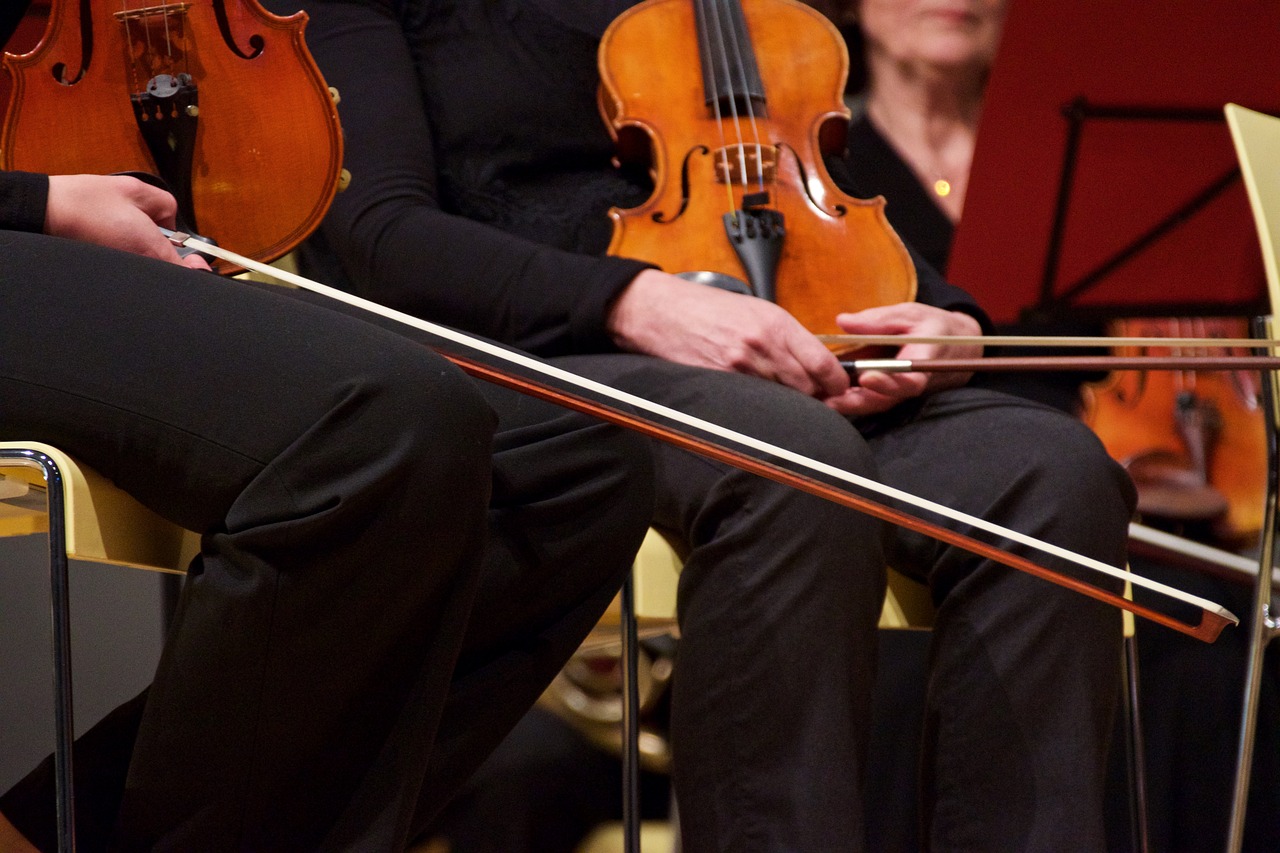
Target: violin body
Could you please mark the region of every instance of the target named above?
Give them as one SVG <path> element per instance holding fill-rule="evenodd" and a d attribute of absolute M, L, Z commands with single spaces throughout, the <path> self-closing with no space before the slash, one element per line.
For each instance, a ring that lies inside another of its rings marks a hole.
<path fill-rule="evenodd" d="M 620 15 L 604 34 L 600 49 L 600 109 L 617 143 L 621 161 L 647 161 L 655 184 L 654 194 L 639 208 L 611 210 L 615 229 L 609 253 L 650 261 L 671 273 L 707 272 L 748 284 L 747 292 L 778 302 L 815 334 L 840 332 L 833 321 L 837 313 L 914 299 L 916 280 L 911 258 L 884 216 L 884 199 L 857 200 L 840 191 L 830 179 L 821 156 L 842 149 L 849 115 L 841 100 L 848 68 L 847 51 L 840 33 L 819 12 L 792 0 L 648 0 Z M 710 94 L 703 66 L 698 17 L 733 12 L 740 7 L 747 49 L 753 50 L 761 91 Z M 777 213 L 771 221 L 746 222 L 746 228 L 765 228 L 778 221 L 784 234 L 775 246 L 775 283 L 760 287 L 736 246 L 727 220 L 759 212 Z"/>
<path fill-rule="evenodd" d="M 342 144 L 336 106 L 303 41 L 304 13 L 283 19 L 265 12 L 256 0 L 199 0 L 177 3 L 148 0 L 53 1 L 45 37 L 27 55 L 4 54 L 3 63 L 12 80 L 12 95 L 0 131 L 0 168 L 60 174 L 142 171 L 162 176 L 174 190 L 187 227 L 256 260 L 268 261 L 283 255 L 317 227 L 332 200 L 341 172 Z"/>
<path fill-rule="evenodd" d="M 1084 389 L 1083 419 L 1099 435 L 1110 455 L 1126 467 L 1139 491 L 1139 512 L 1149 520 L 1198 525 L 1222 544 L 1233 547 L 1250 544 L 1260 532 L 1264 513 L 1267 461 L 1264 415 L 1258 399 L 1260 388 L 1258 374 L 1248 371 L 1120 371 Z M 1110 330 L 1113 335 L 1131 337 L 1247 337 L 1247 321 L 1235 318 L 1163 318 L 1116 321 Z M 1226 355 L 1224 351 L 1212 352 L 1126 347 L 1117 349 L 1117 355 Z"/>

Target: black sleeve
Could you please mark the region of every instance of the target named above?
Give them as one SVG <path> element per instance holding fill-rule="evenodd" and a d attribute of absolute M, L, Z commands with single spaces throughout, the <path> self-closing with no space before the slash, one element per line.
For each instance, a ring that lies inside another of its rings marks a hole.
<path fill-rule="evenodd" d="M 48 189 L 48 177 L 43 174 L 12 172 L 0 172 L 0 229 L 41 232 L 44 226 Z"/>
<path fill-rule="evenodd" d="M 0 9 L 0 49 L 4 46 L 12 36 L 25 14 L 29 5 L 29 0 L 9 0 Z"/>
<path fill-rule="evenodd" d="M 312 0 L 304 6 L 311 18 L 305 33 L 311 50 L 328 83 L 338 89 L 345 144 L 344 164 L 352 175 L 349 187 L 338 194 L 317 239 L 339 261 L 346 283 L 360 294 L 393 308 L 483 335 L 541 355 L 612 350 L 614 346 L 605 329 L 606 312 L 618 294 L 647 265 L 627 259 L 576 254 L 533 242 L 443 210 L 439 201 L 432 133 L 415 70 L 415 61 L 430 62 L 430 57 L 417 56 L 405 37 L 399 20 L 386 3 L 333 0 Z M 282 12 L 289 2 L 275 2 Z"/>

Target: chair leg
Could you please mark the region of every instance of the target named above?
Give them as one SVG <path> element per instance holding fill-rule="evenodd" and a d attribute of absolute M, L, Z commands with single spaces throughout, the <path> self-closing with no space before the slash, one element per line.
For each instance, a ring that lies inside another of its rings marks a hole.
<path fill-rule="evenodd" d="M 1280 623 L 1271 615 L 1272 579 L 1275 553 L 1277 516 L 1277 498 L 1280 458 L 1278 447 L 1277 428 L 1280 416 L 1272 374 L 1262 382 L 1268 454 L 1267 493 L 1263 520 L 1261 550 L 1255 588 L 1237 757 L 1237 763 L 1227 848 L 1228 853 L 1238 853 L 1242 849 L 1254 744 L 1263 662 L 1267 646 L 1280 634 Z M 1258 321 L 1254 332 L 1269 336 L 1270 329 Z"/>
<path fill-rule="evenodd" d="M 18 460 L 40 467 L 46 483 L 49 525 L 50 576 L 55 726 L 55 779 L 58 850 L 64 853 L 73 853 L 76 845 L 75 832 L 73 773 L 73 744 L 74 732 L 70 632 L 69 578 L 65 531 L 64 487 L 61 472 L 53 459 L 38 450 L 0 450 L 0 459 Z"/>
<path fill-rule="evenodd" d="M 622 770 L 624 853 L 640 853 L 639 812 L 639 695 L 638 672 L 638 627 L 635 613 L 632 574 L 628 571 L 621 592 L 622 671 L 623 681 L 622 725 L 623 729 Z"/>
<path fill-rule="evenodd" d="M 1125 635 L 1121 665 L 1124 678 L 1124 690 L 1122 706 L 1124 716 L 1126 756 L 1128 765 L 1131 834 L 1131 843 L 1135 853 L 1149 853 L 1149 833 L 1147 791 L 1145 768 L 1145 744 L 1141 720 L 1138 688 L 1139 680 L 1137 647 L 1136 638 L 1131 631 Z"/>
<path fill-rule="evenodd" d="M 1280 634 L 1280 622 L 1270 616 L 1269 598 L 1271 590 L 1261 588 L 1262 584 L 1269 586 L 1270 572 L 1259 570 L 1260 586 L 1256 600 L 1258 604 L 1253 613 L 1237 757 L 1236 775 L 1233 795 L 1230 828 L 1227 849 L 1228 853 L 1238 853 L 1242 850 L 1256 728 L 1263 661 L 1267 645 Z M 1264 553 L 1270 553 L 1270 548 L 1264 548 Z M 1269 561 L 1261 566 L 1271 565 Z"/>

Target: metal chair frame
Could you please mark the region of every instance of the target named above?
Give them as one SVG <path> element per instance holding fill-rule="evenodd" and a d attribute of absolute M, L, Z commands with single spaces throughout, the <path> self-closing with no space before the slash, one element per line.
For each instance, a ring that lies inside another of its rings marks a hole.
<path fill-rule="evenodd" d="M 8 520 L 0 526 L 0 537 L 48 531 L 54 710 L 54 759 L 58 850 L 68 853 L 76 849 L 73 774 L 74 715 L 70 615 L 69 562 L 73 559 L 172 573 L 181 573 L 194 552 L 196 536 L 156 516 L 91 469 L 82 466 L 54 447 L 38 442 L 0 442 L 0 471 L 16 471 L 15 481 L 44 488 L 45 510 L 26 520 Z M 37 523 L 41 514 L 45 523 Z"/>
<path fill-rule="evenodd" d="M 1258 568 L 1255 582 L 1235 780 L 1227 845 L 1227 853 L 1238 853 L 1242 849 L 1264 657 L 1268 646 L 1280 635 L 1280 623 L 1276 619 L 1272 568 L 1275 564 L 1278 489 L 1280 457 L 1280 377 L 1273 371 L 1262 384 L 1268 453 L 1268 475 Z M 1252 209 L 1261 248 L 1273 316 L 1255 321 L 1255 337 L 1276 339 L 1276 313 L 1280 311 L 1280 119 L 1228 103 L 1225 111 Z"/>
<path fill-rule="evenodd" d="M 54 761 L 55 765 L 57 836 L 60 851 L 75 851 L 74 792 L 72 783 L 74 726 L 71 668 L 69 578 L 65 531 L 66 517 L 62 471 L 54 459 L 42 451 L 34 449 L 2 448 L 0 452 L 0 468 L 17 464 L 35 468 L 40 471 L 46 484 L 48 518 L 49 574 L 51 603 L 55 737 Z"/>

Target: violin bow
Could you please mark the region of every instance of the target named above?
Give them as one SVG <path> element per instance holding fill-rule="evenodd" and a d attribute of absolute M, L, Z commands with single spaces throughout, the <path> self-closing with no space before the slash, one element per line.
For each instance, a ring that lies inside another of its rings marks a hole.
<path fill-rule="evenodd" d="M 1190 352 L 1184 354 L 1153 355 L 1029 356 L 1006 357 L 902 359 L 892 358 L 842 359 L 840 363 L 851 375 L 871 370 L 884 373 L 1079 370 L 1090 371 L 1143 370 L 1205 371 L 1254 370 L 1280 370 L 1280 355 L 1207 355 Z M 1273 349 L 1280 347 L 1280 341 L 1248 338 L 1152 337 L 1103 337 L 999 336 L 833 335 L 816 335 L 823 344 L 850 347 L 919 344 L 1052 347 L 1156 347 L 1175 350 L 1220 350 L 1228 348 Z"/>
<path fill-rule="evenodd" d="M 1280 370 L 1280 355 L 1206 355 L 1195 351 L 1243 348 L 1272 350 L 1280 346 L 1280 341 L 1248 338 L 1154 337 L 1102 337 L 1000 336 L 816 335 L 819 341 L 830 346 L 851 347 L 920 344 L 1044 347 L 1155 347 L 1192 352 L 1160 355 L 1023 356 L 1013 357 L 996 356 L 960 359 L 940 358 L 914 359 L 891 358 L 841 359 L 841 366 L 854 375 L 868 370 L 888 373 L 1076 370 L 1099 371 L 1130 370 Z"/>
<path fill-rule="evenodd" d="M 1254 349 L 1280 349 L 1280 340 L 1253 338 L 1177 337 L 1047 336 L 987 335 L 961 336 L 838 334 L 822 334 L 815 337 L 824 344 L 845 345 L 898 345 L 914 343 L 951 344 L 974 344 L 990 346 L 1103 347 L 1212 348 L 1244 347 Z"/>
<path fill-rule="evenodd" d="M 1093 371 L 1131 370 L 1218 371 L 1243 370 L 1280 370 L 1280 356 L 1080 356 L 1004 357 L 994 356 L 982 358 L 940 358 L 910 359 L 894 358 L 842 360 L 840 366 L 855 373 L 874 371 L 889 373 L 916 372 L 951 372 L 1076 370 Z"/>
<path fill-rule="evenodd" d="M 436 349 L 440 354 L 470 375 L 598 418 L 790 486 L 980 555 L 1143 617 L 1206 642 L 1213 642 L 1225 626 L 1239 624 L 1236 616 L 1213 602 L 971 515 L 913 495 L 772 444 L 549 365 L 527 355 L 387 307 L 290 272 L 258 262 L 189 235 L 163 228 L 159 230 L 176 246 L 212 255 L 286 284 L 290 284 L 427 333 L 466 349 L 580 390 L 568 392 L 543 381 L 517 376 L 468 357 Z M 814 474 L 842 482 L 1027 547 L 1199 609 L 1200 620 L 1194 625 L 945 527 L 824 482 Z M 805 474 L 667 426 L 614 405 L 585 396 L 582 391 L 811 471 Z"/>

